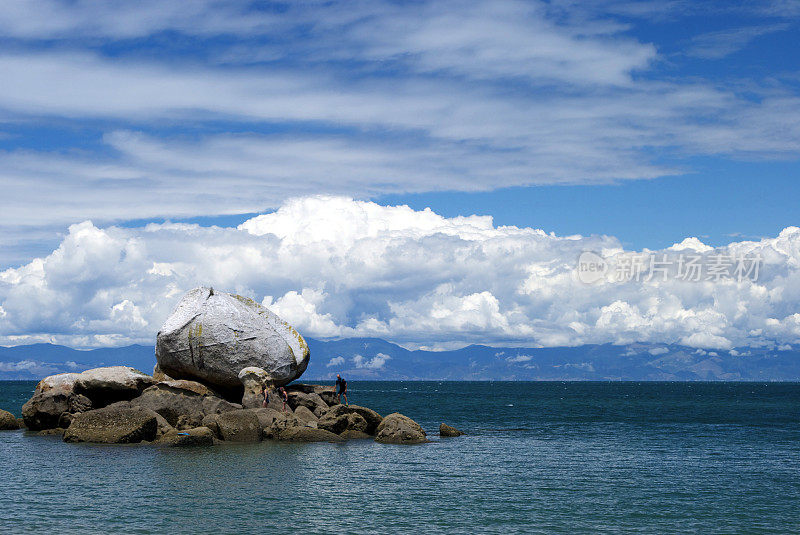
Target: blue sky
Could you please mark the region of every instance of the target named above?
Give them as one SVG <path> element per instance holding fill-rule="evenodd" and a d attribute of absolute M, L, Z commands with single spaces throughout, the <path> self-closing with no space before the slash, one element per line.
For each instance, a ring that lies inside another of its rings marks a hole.
<path fill-rule="evenodd" d="M 604 234 L 625 250 L 663 249 L 692 236 L 712 246 L 777 238 L 783 229 L 798 224 L 796 202 L 800 187 L 800 56 L 797 52 L 800 1 L 787 0 L 757 2 L 487 1 L 215 2 L 203 0 L 180 2 L 8 1 L 0 14 L 0 180 L 4 191 L 0 223 L 0 269 L 6 269 L 6 285 L 18 280 L 16 273 L 58 253 L 73 236 L 71 226 L 90 220 L 96 229 L 120 228 L 134 234 L 149 223 L 180 222 L 234 228 L 260 214 L 275 212 L 290 199 L 322 194 L 431 211 L 447 219 L 475 214 L 493 217 L 493 225 L 540 229 L 557 237 L 580 235 L 604 244 Z M 1 301 L 7 324 L 0 336 L 94 336 L 91 332 L 34 318 L 10 324 L 12 305 Z M 264 280 L 243 285 L 259 299 L 309 288 L 301 282 L 276 286 Z M 351 326 L 380 312 L 354 305 L 334 323 Z M 490 281 L 462 289 L 462 297 L 488 291 Z M 204 281 L 188 278 L 179 288 Z M 104 312 L 126 300 L 120 295 Z M 65 316 L 85 313 L 65 308 Z"/>

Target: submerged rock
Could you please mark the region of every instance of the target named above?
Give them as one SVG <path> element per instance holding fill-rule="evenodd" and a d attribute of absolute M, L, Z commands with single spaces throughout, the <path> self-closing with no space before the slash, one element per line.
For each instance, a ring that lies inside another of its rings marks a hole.
<path fill-rule="evenodd" d="M 456 437 L 465 434 L 461 431 L 444 423 L 440 423 L 439 432 L 440 436 L 445 437 Z"/>
<path fill-rule="evenodd" d="M 66 430 L 60 427 L 45 429 L 40 431 L 36 434 L 40 436 L 56 436 L 63 437 Z"/>
<path fill-rule="evenodd" d="M 292 427 L 281 432 L 277 435 L 277 439 L 281 441 L 302 442 L 342 442 L 345 440 L 338 435 L 328 431 L 320 429 L 316 429 L 308 427 Z"/>
<path fill-rule="evenodd" d="M 4 410 L 0 410 L 0 430 L 15 430 L 19 429 L 19 425 L 17 419 L 13 414 L 9 412 Z"/>
<path fill-rule="evenodd" d="M 392 444 L 415 444 L 427 442 L 426 433 L 418 423 L 407 417 L 399 413 L 392 413 L 384 418 L 377 428 L 377 435 L 375 439 L 378 442 Z"/>
<path fill-rule="evenodd" d="M 172 378 L 195 379 L 227 391 L 242 391 L 238 373 L 246 367 L 258 367 L 266 371 L 278 387 L 299 377 L 306 369 L 310 357 L 307 343 L 294 328 L 269 310 L 250 299 L 222 292 L 216 292 L 210 288 L 200 287 L 189 291 L 181 300 L 158 333 L 156 347 L 156 356 L 159 368 Z"/>
<path fill-rule="evenodd" d="M 155 412 L 139 408 L 109 407 L 77 414 L 74 416 L 70 425 L 64 434 L 64 442 L 84 442 L 114 444 L 135 443 L 154 440 L 158 430 L 158 424 Z"/>
<path fill-rule="evenodd" d="M 343 439 L 349 440 L 372 439 L 372 435 L 370 435 L 362 431 L 352 430 L 346 430 L 339 434 Z"/>
<path fill-rule="evenodd" d="M 171 430 L 165 434 L 156 441 L 156 444 L 176 447 L 199 446 L 209 446 L 214 445 L 214 441 L 215 437 L 211 429 L 204 427 L 199 427 L 181 431 L 175 430 Z"/>

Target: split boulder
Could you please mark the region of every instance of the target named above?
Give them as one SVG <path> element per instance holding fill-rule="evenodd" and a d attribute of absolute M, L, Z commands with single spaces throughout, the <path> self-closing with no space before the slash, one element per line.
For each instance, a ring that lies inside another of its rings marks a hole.
<path fill-rule="evenodd" d="M 263 306 L 250 299 L 200 286 L 184 295 L 157 335 L 156 356 L 160 370 L 173 378 L 198 380 L 227 392 L 242 390 L 238 374 L 244 368 L 257 367 L 266 371 L 278 387 L 298 378 L 306 369 L 310 356 L 307 343 L 293 327 Z"/>

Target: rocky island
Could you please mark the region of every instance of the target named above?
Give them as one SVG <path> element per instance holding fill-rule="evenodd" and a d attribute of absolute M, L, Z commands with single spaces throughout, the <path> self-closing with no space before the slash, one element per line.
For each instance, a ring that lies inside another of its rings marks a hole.
<path fill-rule="evenodd" d="M 253 300 L 200 286 L 185 294 L 158 333 L 155 348 L 156 363 L 152 376 L 125 365 L 92 369 L 79 373 L 68 373 L 50 376 L 39 382 L 31 399 L 23 405 L 21 422 L 5 411 L 0 411 L 0 422 L 5 429 L 13 429 L 23 425 L 30 431 L 63 436 L 65 442 L 164 444 L 172 446 L 211 445 L 223 442 L 257 442 L 263 440 L 314 442 L 320 441 L 337 442 L 353 439 L 372 439 L 379 443 L 414 444 L 427 442 L 426 433 L 415 421 L 399 413 L 382 416 L 368 407 L 340 404 L 333 387 L 293 383 L 306 370 L 310 357 L 308 346 L 303 338 L 292 326 Z M 283 386 L 287 395 L 286 407 L 277 392 Z M 262 393 L 264 387 L 269 394 L 267 403 Z"/>

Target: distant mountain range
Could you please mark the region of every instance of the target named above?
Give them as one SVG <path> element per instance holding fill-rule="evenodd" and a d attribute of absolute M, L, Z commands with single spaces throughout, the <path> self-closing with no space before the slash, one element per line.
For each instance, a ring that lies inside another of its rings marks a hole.
<path fill-rule="evenodd" d="M 707 351 L 683 346 L 639 343 L 626 345 L 587 345 L 576 347 L 538 348 L 502 348 L 474 345 L 451 351 L 411 351 L 384 340 L 372 338 L 356 338 L 332 341 L 307 340 L 311 350 L 311 362 L 302 380 L 329 379 L 340 373 L 349 379 L 392 380 L 672 380 L 680 381 L 721 380 L 800 381 L 800 350 L 786 348 L 782 350 L 745 348 L 729 351 Z M 139 345 L 83 351 L 51 344 L 35 344 L 0 348 L 0 379 L 9 380 L 39 379 L 48 375 L 102 366 L 128 365 L 149 373 L 155 364 L 153 347 Z"/>

